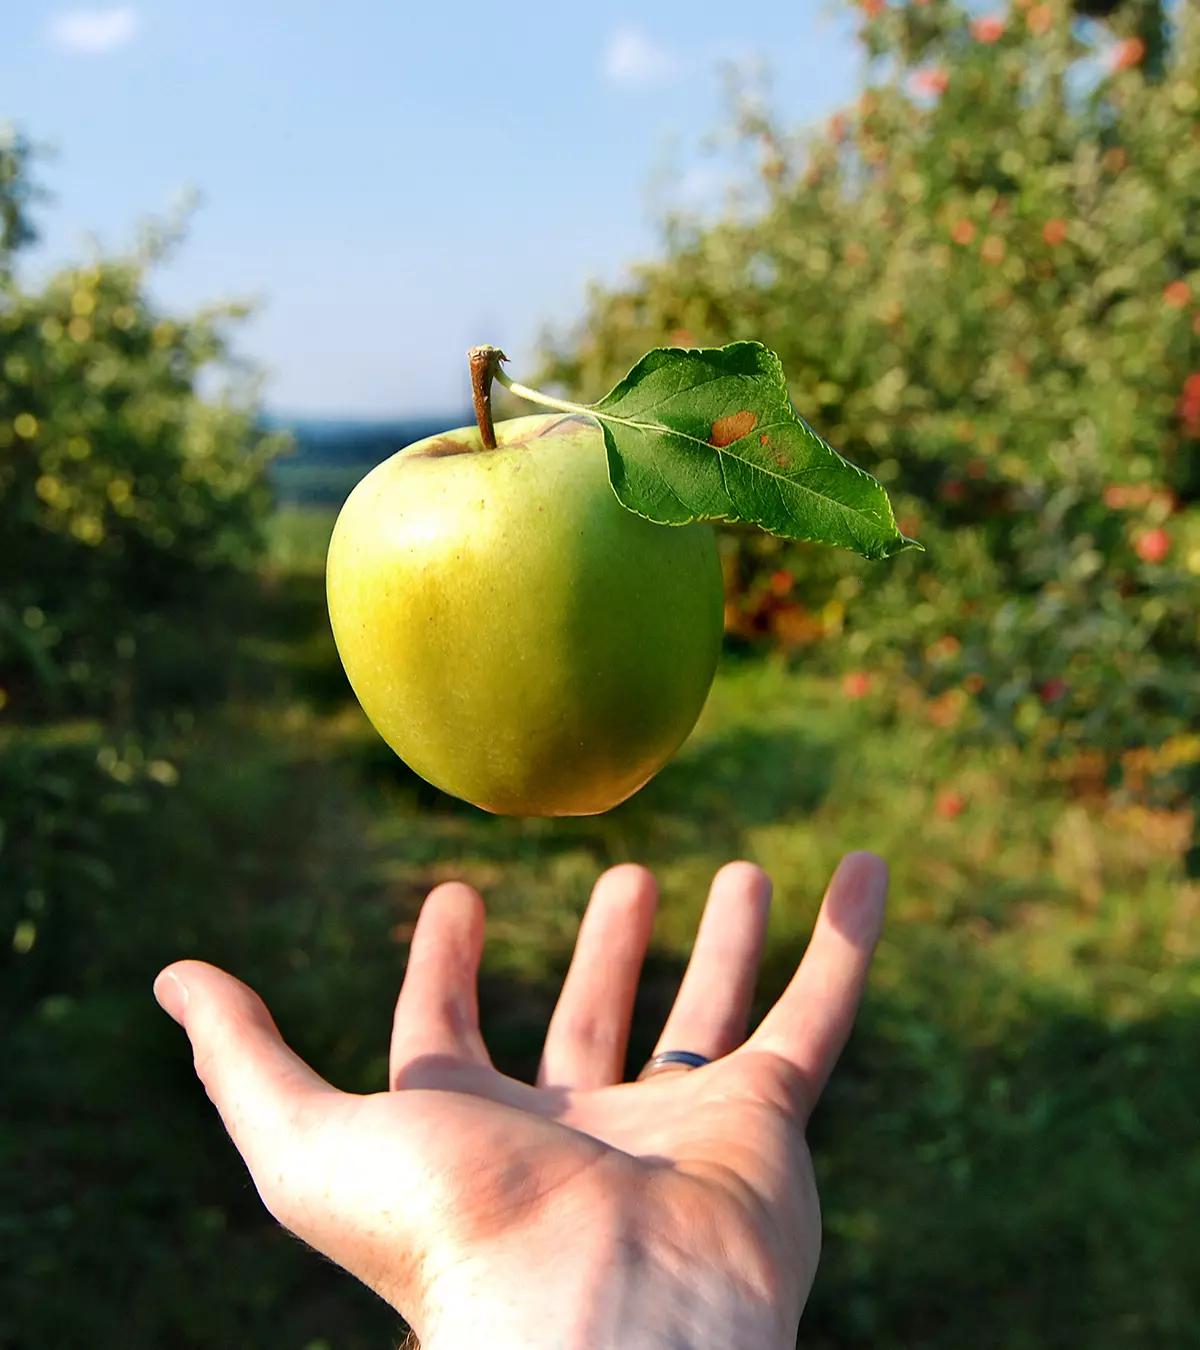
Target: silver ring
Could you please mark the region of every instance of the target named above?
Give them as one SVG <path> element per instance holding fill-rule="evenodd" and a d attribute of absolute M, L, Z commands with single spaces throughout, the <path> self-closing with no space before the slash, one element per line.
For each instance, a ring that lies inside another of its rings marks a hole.
<path fill-rule="evenodd" d="M 670 1066 L 678 1066 L 690 1069 L 702 1067 L 713 1062 L 708 1058 L 698 1053 L 684 1050 L 668 1050 L 653 1055 L 638 1075 L 639 1081 L 653 1075 Z"/>

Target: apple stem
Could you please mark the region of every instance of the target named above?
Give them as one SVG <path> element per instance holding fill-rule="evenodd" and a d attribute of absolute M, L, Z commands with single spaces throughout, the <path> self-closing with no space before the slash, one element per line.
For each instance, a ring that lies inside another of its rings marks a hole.
<path fill-rule="evenodd" d="M 474 408 L 483 446 L 487 449 L 495 449 L 497 445 L 491 405 L 491 381 L 499 372 L 500 363 L 508 358 L 497 348 L 485 345 L 471 348 L 468 354 L 471 374 Z"/>
<path fill-rule="evenodd" d="M 502 370 L 501 363 L 509 359 L 497 348 L 486 345 L 471 348 L 468 354 L 471 373 L 474 408 L 483 446 L 487 449 L 497 448 L 491 405 L 491 386 L 493 378 L 514 395 L 528 401 L 565 412 L 593 416 L 595 411 L 587 406 L 556 398 L 512 381 Z"/>

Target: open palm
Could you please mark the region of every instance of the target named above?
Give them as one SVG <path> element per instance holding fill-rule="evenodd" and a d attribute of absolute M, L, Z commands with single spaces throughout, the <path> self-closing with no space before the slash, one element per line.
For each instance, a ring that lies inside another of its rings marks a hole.
<path fill-rule="evenodd" d="M 634 864 L 612 868 L 597 882 L 546 1040 L 536 1086 L 495 1071 L 479 1030 L 475 987 L 484 934 L 483 900 L 468 886 L 452 882 L 431 892 L 420 914 L 395 1015 L 388 1092 L 356 1097 L 333 1089 L 286 1048 L 258 996 L 232 977 L 201 962 L 181 961 L 160 975 L 155 992 L 192 1038 L 198 1072 L 271 1211 L 280 1222 L 374 1288 L 418 1328 L 427 1345 L 790 1346 L 816 1268 L 820 1212 L 803 1128 L 851 1027 L 882 921 L 887 869 L 870 853 L 846 857 L 831 884 L 803 961 L 788 988 L 749 1039 L 745 1038 L 769 909 L 770 882 L 749 863 L 728 864 L 715 877 L 690 962 L 658 1047 L 696 1051 L 715 1062 L 695 1070 L 666 1070 L 637 1083 L 622 1082 L 633 1002 L 657 902 L 652 875 Z"/>

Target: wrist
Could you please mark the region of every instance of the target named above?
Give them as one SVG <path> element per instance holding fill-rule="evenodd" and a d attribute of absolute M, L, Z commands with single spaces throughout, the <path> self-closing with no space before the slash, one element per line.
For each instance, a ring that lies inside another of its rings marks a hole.
<path fill-rule="evenodd" d="M 678 1243 L 670 1234 L 657 1234 L 650 1240 L 636 1238 L 624 1245 L 621 1279 L 598 1345 L 607 1350 L 794 1350 L 799 1312 L 791 1319 L 788 1299 L 773 1276 L 773 1267 L 757 1262 L 755 1246 L 739 1240 L 743 1235 L 711 1233 L 711 1241 L 696 1241 L 696 1228 L 708 1225 L 709 1216 L 694 1216 L 697 1221 Z"/>
<path fill-rule="evenodd" d="M 649 1197 L 630 1222 L 613 1215 L 606 1225 L 594 1200 L 578 1214 L 578 1223 L 554 1223 L 556 1239 L 541 1247 L 526 1232 L 507 1254 L 493 1250 L 485 1262 L 446 1271 L 435 1285 L 434 1309 L 421 1330 L 421 1350 L 654 1350 L 794 1350 L 799 1309 L 773 1279 L 773 1264 L 754 1261 L 755 1247 L 714 1231 L 710 1241 L 696 1241 L 695 1226 L 705 1227 L 707 1218 L 696 1214 L 684 1241 L 674 1241 L 670 1233 L 651 1231 Z M 564 1243 L 564 1231 L 578 1236 Z"/>

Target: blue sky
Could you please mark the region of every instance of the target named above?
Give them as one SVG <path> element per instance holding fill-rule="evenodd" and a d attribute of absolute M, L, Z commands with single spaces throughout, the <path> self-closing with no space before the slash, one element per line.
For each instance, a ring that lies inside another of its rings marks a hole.
<path fill-rule="evenodd" d="M 656 251 L 661 203 L 712 204 L 720 168 L 700 147 L 723 120 L 722 64 L 766 60 L 772 72 L 772 103 L 790 126 L 818 118 L 854 93 L 861 67 L 850 14 L 815 0 L 657 0 L 654 5 L 488 4 L 472 0 L 420 5 L 400 0 L 157 0 L 84 8 L 16 0 L 6 10 L 0 60 L 0 115 L 56 149 L 39 173 L 56 200 L 39 214 L 44 238 L 30 265 L 36 270 L 84 255 L 88 233 L 115 250 L 129 246 L 142 219 L 167 215 L 182 192 L 194 188 L 203 199 L 182 249 L 156 276 L 153 289 L 166 305 L 183 308 L 226 297 L 257 297 L 263 306 L 239 338 L 239 349 L 268 368 L 267 404 L 278 413 L 384 416 L 456 410 L 465 404 L 465 348 L 485 340 L 506 347 L 516 378 L 527 372 L 542 325 L 565 326 L 580 312 L 589 279 L 617 280 L 627 265 Z"/>

